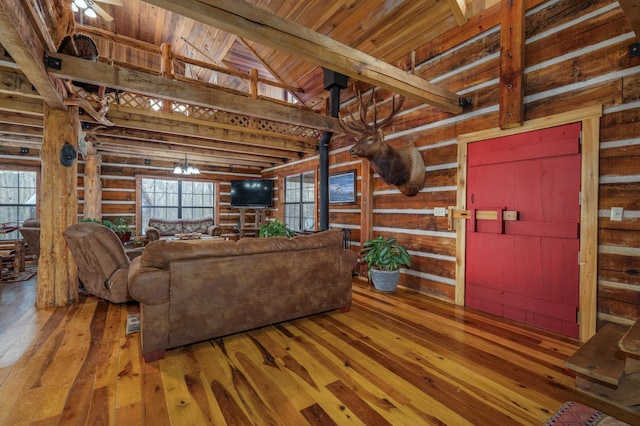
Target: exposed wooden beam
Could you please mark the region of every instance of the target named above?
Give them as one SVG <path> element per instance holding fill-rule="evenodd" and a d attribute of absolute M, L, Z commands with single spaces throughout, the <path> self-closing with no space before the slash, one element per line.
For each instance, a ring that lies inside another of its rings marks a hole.
<path fill-rule="evenodd" d="M 631 26 L 636 35 L 636 40 L 640 42 L 640 0 L 619 0 L 620 7 L 621 7 L 630 23 Z"/>
<path fill-rule="evenodd" d="M 296 139 L 282 135 L 255 129 L 213 123 L 202 120 L 196 120 L 185 117 L 179 117 L 173 114 L 157 112 L 150 114 L 139 111 L 134 111 L 130 108 L 124 108 L 114 107 L 109 114 L 110 119 L 114 122 L 115 126 L 177 135 L 190 136 L 257 146 L 297 152 L 316 152 L 318 142 Z"/>
<path fill-rule="evenodd" d="M 106 86 L 110 88 L 171 100 L 178 102 L 215 108 L 235 113 L 271 120 L 295 124 L 318 129 L 342 132 L 337 119 L 329 116 L 324 116 L 312 111 L 284 105 L 260 99 L 256 100 L 210 87 L 184 82 L 170 80 L 151 74 L 136 70 L 131 70 L 61 54 L 49 52 L 48 56 L 61 61 L 61 69 L 48 68 L 50 75 L 61 78 L 93 84 Z"/>
<path fill-rule="evenodd" d="M 16 124 L 25 126 L 34 127 L 42 129 L 43 125 L 42 114 L 42 110 L 40 116 L 34 115 L 27 115 L 16 112 L 8 112 L 0 110 L 0 123 L 7 124 Z M 0 104 L 2 101 L 2 97 L 0 94 Z"/>
<path fill-rule="evenodd" d="M 257 146 L 253 146 L 249 148 L 243 145 L 232 142 L 219 141 L 205 138 L 182 135 L 177 135 L 151 131 L 126 128 L 111 127 L 95 133 L 99 140 L 106 137 L 117 138 L 123 140 L 128 140 L 130 144 L 139 141 L 145 141 L 154 143 L 205 148 L 209 150 L 218 150 L 224 152 L 232 152 L 240 158 L 251 158 L 262 157 L 278 159 L 293 159 L 299 157 L 296 152 Z"/>
<path fill-rule="evenodd" d="M 467 22 L 466 11 L 466 4 L 464 0 L 447 0 L 450 8 L 459 26 L 463 25 Z"/>
<path fill-rule="evenodd" d="M 458 95 L 380 60 L 285 19 L 275 14 L 248 3 L 234 0 L 147 0 L 147 2 L 195 20 L 227 31 L 300 58 L 307 61 L 371 84 L 385 88 L 432 105 L 452 113 L 462 112 Z"/>
<path fill-rule="evenodd" d="M 53 108 L 66 109 L 63 102 L 66 92 L 62 83 L 52 78 L 48 75 L 43 61 L 45 48 L 40 42 L 41 38 L 35 31 L 22 1 L 18 0 L 3 0 L 0 4 L 0 42 L 9 53 L 15 62 L 48 105 Z"/>
<path fill-rule="evenodd" d="M 524 119 L 524 82 L 525 18 L 524 4 L 522 1 L 502 0 L 501 9 L 501 27 L 500 40 L 501 46 L 500 67 L 499 102 L 500 107 L 499 114 L 499 125 L 501 129 L 505 129 L 522 126 Z"/>
<path fill-rule="evenodd" d="M 34 116 L 43 117 L 43 101 L 38 99 L 11 95 L 0 92 L 0 111 L 3 111 L 11 113 L 19 113 Z"/>
<path fill-rule="evenodd" d="M 184 154 L 188 154 L 189 161 L 193 163 L 223 166 L 228 166 L 230 165 L 262 168 L 284 163 L 284 161 L 267 161 L 258 157 L 253 157 L 238 155 L 231 153 L 187 146 L 183 145 L 167 144 L 161 144 L 143 141 L 134 141 L 107 137 L 99 137 L 95 145 L 99 152 L 113 155 L 130 154 L 135 154 L 140 158 L 155 158 L 167 161 L 175 162 L 183 160 Z"/>
<path fill-rule="evenodd" d="M 17 94 L 21 96 L 31 97 L 42 100 L 42 98 L 27 78 L 22 74 L 0 70 L 0 80 L 2 83 L 0 86 L 0 93 L 11 94 Z"/>

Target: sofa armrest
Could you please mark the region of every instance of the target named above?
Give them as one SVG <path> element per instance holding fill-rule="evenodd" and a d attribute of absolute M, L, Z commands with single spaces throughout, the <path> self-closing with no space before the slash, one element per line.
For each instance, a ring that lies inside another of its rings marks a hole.
<path fill-rule="evenodd" d="M 220 236 L 222 233 L 222 229 L 220 226 L 216 225 L 212 225 L 207 228 L 207 234 L 211 236 Z"/>
<path fill-rule="evenodd" d="M 343 249 L 341 252 L 340 261 L 341 259 L 341 273 L 346 273 L 348 270 L 350 275 L 351 274 L 358 262 L 358 255 L 351 250 Z"/>
<path fill-rule="evenodd" d="M 133 299 L 146 304 L 156 305 L 169 302 L 170 273 L 169 271 L 153 267 L 142 266 L 140 262 L 140 257 L 136 257 L 130 264 L 128 274 L 128 285 L 129 293 Z"/>
<path fill-rule="evenodd" d="M 158 229 L 154 227 L 147 227 L 146 230 L 146 236 L 148 241 L 151 242 L 149 241 L 159 240 L 160 236 L 160 233 Z"/>

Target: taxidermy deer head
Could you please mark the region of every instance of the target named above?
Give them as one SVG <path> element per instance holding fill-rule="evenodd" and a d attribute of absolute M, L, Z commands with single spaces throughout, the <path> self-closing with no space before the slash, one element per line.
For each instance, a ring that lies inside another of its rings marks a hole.
<path fill-rule="evenodd" d="M 404 101 L 404 96 L 400 96 L 397 102 L 395 95 L 393 98 L 391 111 L 387 117 L 378 121 L 374 87 L 369 102 L 364 102 L 361 92 L 356 91 L 356 96 L 359 103 L 359 120 L 355 119 L 350 110 L 350 122 L 340 120 L 340 124 L 344 131 L 356 135 L 356 142 L 350 150 L 350 154 L 355 157 L 363 157 L 370 161 L 373 169 L 386 183 L 396 186 L 402 193 L 408 196 L 414 196 L 423 188 L 425 176 L 425 166 L 423 158 L 416 147 L 412 144 L 396 149 L 385 142 L 381 128 L 390 122 L 400 109 Z M 373 104 L 373 123 L 369 124 L 366 119 L 368 106 Z"/>

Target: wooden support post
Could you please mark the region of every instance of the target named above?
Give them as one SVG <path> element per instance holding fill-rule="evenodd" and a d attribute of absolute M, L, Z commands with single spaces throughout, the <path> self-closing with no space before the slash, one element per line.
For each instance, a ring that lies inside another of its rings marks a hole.
<path fill-rule="evenodd" d="M 77 222 L 78 205 L 77 186 L 77 160 L 69 167 L 62 166 L 60 159 L 62 147 L 66 142 L 76 148 L 80 130 L 78 107 L 69 107 L 68 111 L 60 109 L 51 109 L 44 103 L 44 129 L 41 153 L 42 175 L 42 192 L 40 211 L 41 223 L 40 252 L 38 266 L 36 298 L 36 308 L 42 308 L 56 306 L 65 306 L 77 300 L 77 270 L 62 234 L 69 225 Z"/>
<path fill-rule="evenodd" d="M 524 1 L 502 0 L 501 9 L 501 39 L 499 102 L 500 106 L 499 117 L 499 125 L 501 129 L 505 129 L 522 126 L 524 119 L 523 89 L 524 69 L 524 56 L 525 44 L 524 36 L 525 18 Z"/>
<path fill-rule="evenodd" d="M 161 68 L 160 75 L 165 78 L 172 80 L 176 77 L 174 75 L 173 60 L 172 49 L 171 44 L 167 43 L 162 43 L 160 47 L 161 49 Z M 163 99 L 162 107 L 163 111 L 171 113 L 172 109 L 173 101 L 168 99 Z"/>
<path fill-rule="evenodd" d="M 258 99 L 258 88 L 259 74 L 257 69 L 253 68 L 250 71 L 251 80 L 250 81 L 250 97 L 253 99 Z"/>
<path fill-rule="evenodd" d="M 102 187 L 100 178 L 101 170 L 101 154 L 88 154 L 85 156 L 84 169 L 84 209 L 83 214 L 84 218 L 90 218 L 98 220 L 102 220 Z"/>
<path fill-rule="evenodd" d="M 364 243 L 372 238 L 373 234 L 372 230 L 373 214 L 373 172 L 369 161 L 363 160 L 361 163 L 361 196 L 360 205 L 361 209 L 360 222 L 360 248 L 362 248 Z M 363 264 L 360 269 L 360 277 L 363 278 L 362 273 L 364 269 L 365 274 L 364 277 L 368 277 L 368 271 L 366 271 L 366 265 Z"/>

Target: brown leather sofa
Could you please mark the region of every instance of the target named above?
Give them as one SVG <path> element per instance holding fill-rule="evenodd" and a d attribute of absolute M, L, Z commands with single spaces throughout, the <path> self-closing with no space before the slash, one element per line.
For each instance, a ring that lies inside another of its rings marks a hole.
<path fill-rule="evenodd" d="M 351 304 L 351 286 L 352 272 L 358 257 L 353 251 L 342 249 L 342 231 L 329 230 L 306 236 L 262 238 L 244 238 L 237 242 L 220 239 L 196 240 L 154 241 L 147 245 L 142 255 L 132 261 L 129 270 L 129 291 L 132 297 L 140 302 L 142 351 L 146 362 L 162 358 L 165 350 L 338 308 L 348 309 Z"/>
<path fill-rule="evenodd" d="M 215 225 L 212 217 L 205 217 L 194 219 L 171 219 L 151 218 L 145 232 L 148 241 L 158 240 L 162 236 L 172 236 L 183 233 L 197 233 L 206 234 L 212 236 L 220 236 L 222 231 L 220 226 Z"/>

